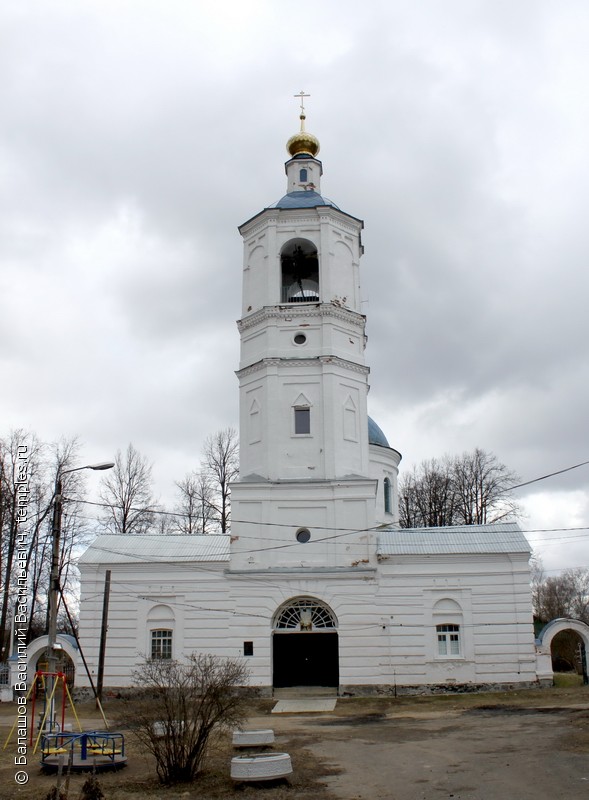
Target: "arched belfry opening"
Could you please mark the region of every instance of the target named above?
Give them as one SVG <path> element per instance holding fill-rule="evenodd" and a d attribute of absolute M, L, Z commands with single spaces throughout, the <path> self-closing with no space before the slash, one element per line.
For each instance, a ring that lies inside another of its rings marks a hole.
<path fill-rule="evenodd" d="M 319 302 L 319 265 L 317 249 L 311 241 L 301 238 L 296 238 L 286 243 L 281 252 L 281 259 L 282 293 L 281 302 L 291 303 L 310 302 Z"/>
<path fill-rule="evenodd" d="M 280 688 L 300 686 L 316 686 L 337 688 L 339 684 L 339 656 L 337 620 L 332 610 L 320 600 L 310 597 L 298 597 L 290 600 L 278 609 L 273 620 L 273 688 Z"/>

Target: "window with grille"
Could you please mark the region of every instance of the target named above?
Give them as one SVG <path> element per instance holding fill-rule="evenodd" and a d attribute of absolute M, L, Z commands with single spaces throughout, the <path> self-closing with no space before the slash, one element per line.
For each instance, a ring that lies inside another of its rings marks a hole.
<path fill-rule="evenodd" d="M 460 626 L 453 624 L 436 625 L 438 648 L 438 656 L 460 656 Z"/>
<path fill-rule="evenodd" d="M 294 602 L 280 612 L 275 624 L 275 629 L 289 630 L 296 630 L 334 629 L 338 626 L 330 610 L 316 601 L 302 599 Z"/>
<path fill-rule="evenodd" d="M 173 634 L 172 630 L 167 629 L 151 630 L 151 660 L 157 660 L 172 659 L 172 638 Z"/>

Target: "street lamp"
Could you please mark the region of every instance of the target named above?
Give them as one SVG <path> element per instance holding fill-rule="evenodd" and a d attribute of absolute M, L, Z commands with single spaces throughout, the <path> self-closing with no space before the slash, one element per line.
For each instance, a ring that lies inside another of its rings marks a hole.
<path fill-rule="evenodd" d="M 48 688 L 51 696 L 53 692 L 54 676 L 56 672 L 57 662 L 56 642 L 57 634 L 57 614 L 60 590 L 59 574 L 61 525 L 62 511 L 62 479 L 64 475 L 74 472 L 88 469 L 98 471 L 110 469 L 115 466 L 113 462 L 101 462 L 101 463 L 86 465 L 64 470 L 58 469 L 55 482 L 53 505 L 52 536 L 52 554 L 50 575 L 49 596 L 48 630 L 47 659 L 47 671 L 49 675 Z M 53 728 L 53 712 L 50 716 L 50 724 Z"/>

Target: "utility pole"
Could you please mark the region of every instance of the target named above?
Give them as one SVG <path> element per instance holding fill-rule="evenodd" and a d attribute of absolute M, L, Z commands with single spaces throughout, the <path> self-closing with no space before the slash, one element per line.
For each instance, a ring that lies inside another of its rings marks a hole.
<path fill-rule="evenodd" d="M 97 464 L 81 466 L 65 470 L 58 469 L 55 482 L 53 501 L 52 536 L 52 544 L 49 589 L 49 609 L 47 655 L 47 667 L 48 677 L 46 693 L 46 697 L 51 698 L 51 707 L 48 719 L 49 729 L 53 730 L 55 722 L 54 715 L 54 698 L 55 674 L 57 670 L 57 650 L 56 646 L 57 634 L 57 615 L 60 593 L 60 577 L 59 573 L 60 561 L 60 548 L 62 513 L 63 500 L 62 493 L 62 477 L 67 474 L 85 469 L 96 470 L 106 470 L 115 466 L 111 461 Z"/>
<path fill-rule="evenodd" d="M 56 673 L 57 655 L 55 648 L 57 633 L 57 612 L 59 600 L 59 572 L 62 505 L 62 484 L 61 473 L 58 472 L 55 483 L 52 528 L 52 550 L 49 587 L 49 612 L 47 655 L 47 671 L 51 674 Z M 50 676 L 49 683 L 52 691 L 53 680 Z"/>
<path fill-rule="evenodd" d="M 110 591 L 111 571 L 109 568 L 105 574 L 105 583 L 103 600 L 102 621 L 99 651 L 96 699 L 98 705 L 102 699 L 102 693 L 104 673 L 105 654 L 106 646 L 106 639 L 108 627 L 108 615 Z"/>

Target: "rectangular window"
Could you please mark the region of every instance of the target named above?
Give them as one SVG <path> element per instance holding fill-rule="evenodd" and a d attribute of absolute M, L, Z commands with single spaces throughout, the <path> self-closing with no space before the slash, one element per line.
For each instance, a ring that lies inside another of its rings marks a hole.
<path fill-rule="evenodd" d="M 244 656 L 253 656 L 253 642 L 251 641 L 244 641 L 243 646 L 243 652 Z"/>
<path fill-rule="evenodd" d="M 460 626 L 451 624 L 436 626 L 438 647 L 438 656 L 460 656 L 460 635 L 459 637 Z"/>
<path fill-rule="evenodd" d="M 295 435 L 306 435 L 310 434 L 310 408 L 294 408 L 294 429 Z"/>
<path fill-rule="evenodd" d="M 164 629 L 160 630 L 153 630 L 151 633 L 151 659 L 154 660 L 172 659 L 172 630 Z"/>

